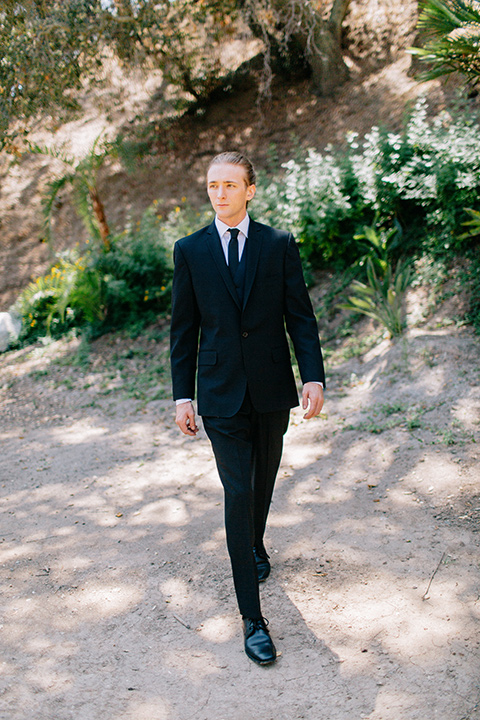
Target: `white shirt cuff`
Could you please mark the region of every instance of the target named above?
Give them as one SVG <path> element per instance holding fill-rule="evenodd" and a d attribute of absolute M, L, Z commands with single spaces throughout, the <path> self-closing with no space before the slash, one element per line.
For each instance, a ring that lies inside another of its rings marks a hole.
<path fill-rule="evenodd" d="M 193 401 L 189 398 L 183 398 L 175 401 L 176 405 L 179 405 L 187 402 L 191 402 Z"/>

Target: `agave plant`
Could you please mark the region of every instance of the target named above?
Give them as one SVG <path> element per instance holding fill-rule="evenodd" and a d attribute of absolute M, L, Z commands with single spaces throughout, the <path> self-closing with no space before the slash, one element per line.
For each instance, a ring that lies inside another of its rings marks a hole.
<path fill-rule="evenodd" d="M 458 237 L 461 239 L 465 239 L 480 236 L 480 212 L 476 210 L 469 208 L 465 208 L 465 211 L 470 215 L 471 219 L 461 224 L 466 227 L 471 228 Z"/>
<path fill-rule="evenodd" d="M 353 293 L 348 298 L 348 302 L 340 305 L 341 308 L 369 316 L 381 322 L 392 336 L 397 336 L 402 334 L 405 328 L 405 295 L 410 279 L 410 266 L 399 262 L 393 272 L 391 263 L 387 263 L 383 273 L 379 273 L 371 257 L 366 260 L 367 283 L 354 280 L 351 285 Z"/>

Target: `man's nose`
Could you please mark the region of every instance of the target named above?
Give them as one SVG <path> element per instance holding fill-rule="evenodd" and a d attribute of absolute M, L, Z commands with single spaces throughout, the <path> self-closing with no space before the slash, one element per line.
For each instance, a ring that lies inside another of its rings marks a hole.
<path fill-rule="evenodd" d="M 225 195 L 225 189 L 223 185 L 221 183 L 218 187 L 217 193 L 217 197 L 220 198 L 224 197 Z"/>

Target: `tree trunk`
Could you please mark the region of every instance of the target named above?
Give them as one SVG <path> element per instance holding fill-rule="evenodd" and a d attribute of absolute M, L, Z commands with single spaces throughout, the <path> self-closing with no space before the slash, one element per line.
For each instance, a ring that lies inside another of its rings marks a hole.
<path fill-rule="evenodd" d="M 92 188 L 90 191 L 90 196 L 95 217 L 98 224 L 100 233 L 106 253 L 110 250 L 110 230 L 106 218 L 103 204 L 99 197 L 98 192 L 96 188 Z"/>
<path fill-rule="evenodd" d="M 334 0 L 328 20 L 324 20 L 311 6 L 307 9 L 303 3 L 296 0 L 272 0 L 276 9 L 280 16 L 286 19 L 286 28 L 288 34 L 288 20 L 296 16 L 299 21 L 299 28 L 291 34 L 303 50 L 304 55 L 312 70 L 312 81 L 315 92 L 320 95 L 331 95 L 336 87 L 341 84 L 348 78 L 349 72 L 343 58 L 341 43 L 342 37 L 342 26 L 351 0 Z"/>
<path fill-rule="evenodd" d="M 344 61 L 341 44 L 342 36 L 342 25 L 347 12 L 350 0 L 334 0 L 329 19 L 325 21 L 318 17 L 313 33 L 313 39 L 305 45 L 305 53 L 312 70 L 312 82 L 315 93 L 322 96 L 331 96 L 336 88 L 348 79 L 349 71 Z"/>

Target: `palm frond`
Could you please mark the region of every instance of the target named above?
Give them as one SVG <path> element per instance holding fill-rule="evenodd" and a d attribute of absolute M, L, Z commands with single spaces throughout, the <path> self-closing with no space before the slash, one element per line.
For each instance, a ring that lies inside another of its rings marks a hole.
<path fill-rule="evenodd" d="M 480 75 L 480 2 L 476 0 L 425 0 L 421 5 L 421 11 L 418 22 L 418 27 L 423 30 L 429 39 L 422 48 L 410 48 L 409 52 L 418 57 L 423 62 L 430 64 L 431 68 L 419 74 L 418 80 L 429 80 L 458 71 L 466 75 L 470 80 L 477 81 Z"/>

